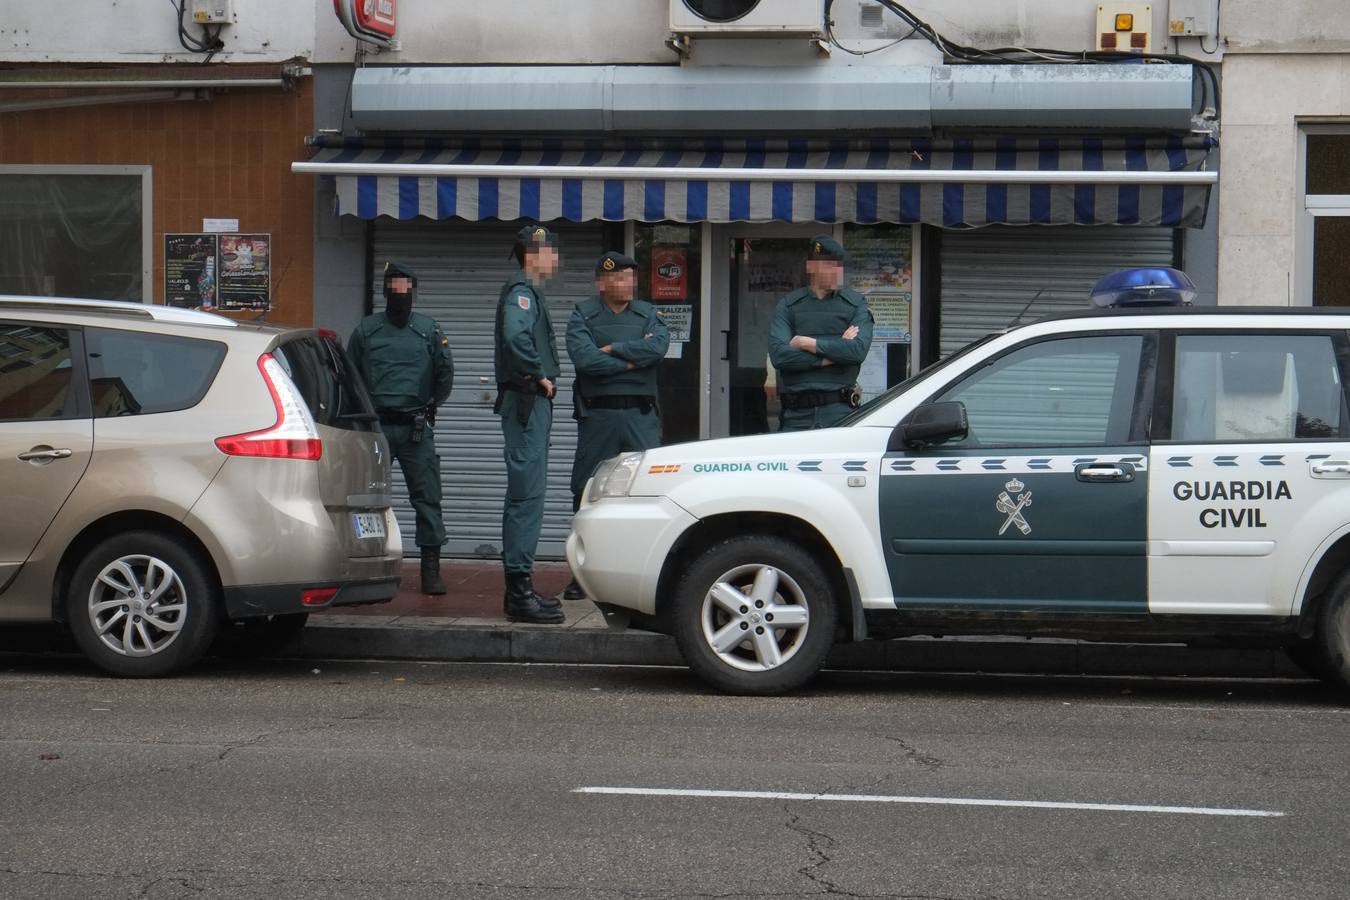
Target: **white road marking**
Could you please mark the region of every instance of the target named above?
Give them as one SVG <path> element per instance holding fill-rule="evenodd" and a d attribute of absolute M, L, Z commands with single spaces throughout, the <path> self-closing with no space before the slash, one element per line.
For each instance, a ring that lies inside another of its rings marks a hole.
<path fill-rule="evenodd" d="M 699 798 L 853 802 L 900 804 L 999 807 L 1197 815 L 1232 817 L 1285 817 L 1282 811 L 1179 806 L 1143 805 L 996 799 L 877 795 L 826 794 L 760 791 L 640 788 L 590 786 L 574 788 L 573 793 L 589 794 Z"/>

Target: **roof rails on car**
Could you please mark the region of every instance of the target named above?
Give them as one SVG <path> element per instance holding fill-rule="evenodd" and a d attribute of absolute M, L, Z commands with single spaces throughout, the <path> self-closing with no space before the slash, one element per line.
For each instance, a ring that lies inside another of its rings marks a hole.
<path fill-rule="evenodd" d="M 12 309 L 25 309 L 81 313 L 93 313 L 143 319 L 174 324 L 191 324 L 221 327 L 236 327 L 237 323 L 225 317 L 197 310 L 166 306 L 161 304 L 38 296 L 0 295 L 0 311 Z"/>

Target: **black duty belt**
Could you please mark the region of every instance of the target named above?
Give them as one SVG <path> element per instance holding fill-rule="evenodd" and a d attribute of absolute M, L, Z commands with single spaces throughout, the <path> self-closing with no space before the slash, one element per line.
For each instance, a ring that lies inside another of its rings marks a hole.
<path fill-rule="evenodd" d="M 856 406 L 852 399 L 854 388 L 850 387 L 833 390 L 821 390 L 784 393 L 780 395 L 781 404 L 784 409 L 793 410 L 810 409 L 835 403 L 843 403 L 847 405 Z"/>
<path fill-rule="evenodd" d="M 585 405 L 591 409 L 603 409 L 618 410 L 640 408 L 645 412 L 655 405 L 655 398 L 651 396 L 623 395 L 605 395 L 585 399 Z"/>
<path fill-rule="evenodd" d="M 530 395 L 542 394 L 542 388 L 535 380 L 523 378 L 518 380 L 497 383 L 499 391 L 510 391 Z"/>
<path fill-rule="evenodd" d="M 413 425 L 414 421 L 421 413 L 386 411 L 381 410 L 377 413 L 379 420 L 382 424 L 395 425 Z"/>

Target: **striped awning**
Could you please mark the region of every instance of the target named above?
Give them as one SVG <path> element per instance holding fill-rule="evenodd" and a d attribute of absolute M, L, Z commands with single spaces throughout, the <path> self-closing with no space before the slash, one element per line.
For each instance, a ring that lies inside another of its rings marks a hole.
<path fill-rule="evenodd" d="M 1211 139 L 1174 137 L 1120 138 L 1011 137 L 983 139 L 828 142 L 744 140 L 613 147 L 598 144 L 385 142 L 377 146 L 350 143 L 318 147 L 312 160 L 293 164 L 293 171 L 335 178 L 337 213 L 361 218 L 572 221 L 787 222 L 922 223 L 948 228 L 973 228 L 991 224 L 1203 226 L 1210 188 L 1218 176 L 1206 168 Z"/>

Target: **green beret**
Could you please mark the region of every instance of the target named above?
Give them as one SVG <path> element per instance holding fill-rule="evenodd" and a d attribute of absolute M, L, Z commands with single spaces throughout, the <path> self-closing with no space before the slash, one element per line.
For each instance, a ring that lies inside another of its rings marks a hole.
<path fill-rule="evenodd" d="M 832 236 L 821 234 L 812 238 L 808 258 L 828 260 L 844 263 L 848 262 L 848 256 L 843 247 Z"/>
<path fill-rule="evenodd" d="M 414 270 L 406 264 L 395 260 L 387 260 L 384 265 L 383 278 L 386 282 L 392 278 L 403 277 L 409 278 L 415 287 L 418 282 L 418 278 Z"/>
<path fill-rule="evenodd" d="M 638 263 L 632 258 L 617 251 L 609 251 L 602 255 L 597 262 L 595 268 L 596 275 L 627 269 L 638 269 Z"/>

